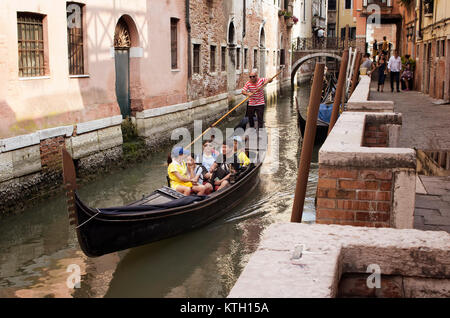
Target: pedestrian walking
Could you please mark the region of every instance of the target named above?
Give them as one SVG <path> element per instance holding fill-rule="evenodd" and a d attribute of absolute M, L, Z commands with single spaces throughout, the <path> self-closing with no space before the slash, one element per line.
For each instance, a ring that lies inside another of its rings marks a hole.
<path fill-rule="evenodd" d="M 395 80 L 397 91 L 398 92 L 400 92 L 399 86 L 400 80 L 400 73 L 402 69 L 402 62 L 400 57 L 398 54 L 398 50 L 396 49 L 393 56 L 389 59 L 388 65 L 388 69 L 390 73 L 391 89 L 392 92 L 394 92 L 394 82 Z"/>

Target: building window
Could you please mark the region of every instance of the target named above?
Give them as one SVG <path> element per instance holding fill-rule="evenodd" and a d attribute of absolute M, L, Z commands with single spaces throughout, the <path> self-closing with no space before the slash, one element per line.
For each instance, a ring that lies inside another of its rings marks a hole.
<path fill-rule="evenodd" d="M 280 65 L 285 65 L 285 49 L 281 49 L 280 52 Z"/>
<path fill-rule="evenodd" d="M 352 0 L 345 0 L 345 9 L 352 9 Z"/>
<path fill-rule="evenodd" d="M 276 66 L 276 53 L 277 52 L 273 51 L 273 66 Z"/>
<path fill-rule="evenodd" d="M 440 57 L 440 41 L 438 41 L 440 40 L 436 41 L 436 57 Z"/>
<path fill-rule="evenodd" d="M 328 10 L 336 11 L 336 0 L 328 0 Z"/>
<path fill-rule="evenodd" d="M 195 73 L 199 74 L 200 72 L 200 44 L 193 44 L 193 73 Z"/>
<path fill-rule="evenodd" d="M 178 51 L 178 25 L 179 19 L 175 18 L 171 18 L 170 20 L 171 40 L 171 68 L 173 69 L 177 69 L 178 67 L 178 61 L 177 57 Z"/>
<path fill-rule="evenodd" d="M 43 20 L 44 16 L 37 14 L 18 12 L 17 14 L 18 28 L 18 49 L 19 71 L 19 77 L 33 77 L 45 75 L 43 26 Z"/>
<path fill-rule="evenodd" d="M 84 57 L 83 34 L 83 20 L 82 11 L 83 5 L 81 4 L 68 2 L 66 7 L 67 19 L 68 48 L 69 70 L 69 75 L 80 75 L 84 74 Z"/>
<path fill-rule="evenodd" d="M 236 69 L 239 70 L 240 68 L 240 62 L 241 54 L 241 50 L 242 49 L 238 48 L 236 50 Z"/>
<path fill-rule="evenodd" d="M 434 11 L 434 0 L 424 0 L 424 14 L 428 16 L 432 16 Z"/>
<path fill-rule="evenodd" d="M 441 52 L 442 54 L 440 55 L 444 57 L 445 55 L 446 50 L 445 49 L 445 40 L 442 40 L 441 43 Z"/>
<path fill-rule="evenodd" d="M 244 69 L 248 69 L 248 49 L 246 48 L 244 48 Z"/>
<path fill-rule="evenodd" d="M 222 46 L 221 51 L 221 71 L 225 71 L 226 69 L 226 47 L 224 46 Z"/>
<path fill-rule="evenodd" d="M 328 24 L 327 27 L 327 37 L 336 37 L 336 24 Z"/>
<path fill-rule="evenodd" d="M 258 50 L 256 49 L 254 49 L 254 53 L 253 66 L 254 69 L 257 69 L 258 63 L 257 65 L 258 57 Z"/>
<path fill-rule="evenodd" d="M 210 47 L 210 72 L 215 72 L 216 70 L 216 46 L 212 45 Z"/>

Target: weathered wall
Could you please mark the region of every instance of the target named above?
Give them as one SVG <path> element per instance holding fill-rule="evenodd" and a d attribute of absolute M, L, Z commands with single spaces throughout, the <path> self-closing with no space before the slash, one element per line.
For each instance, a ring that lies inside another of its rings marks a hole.
<path fill-rule="evenodd" d="M 0 27 L 4 31 L 0 43 L 0 63 L 5 71 L 0 78 L 1 95 L 0 102 L 0 138 L 15 136 L 46 128 L 78 123 L 112 116 L 120 114 L 115 94 L 115 68 L 113 51 L 114 31 L 117 22 L 122 15 L 129 15 L 132 33 L 134 29 L 137 34 L 132 34 L 132 46 L 136 48 L 134 57 L 130 58 L 130 75 L 131 107 L 138 110 L 178 103 L 186 101 L 186 69 L 181 68 L 177 71 L 172 71 L 170 65 L 170 17 L 180 18 L 179 39 L 179 64 L 186 65 L 186 31 L 184 24 L 184 6 L 182 1 L 122 1 L 113 3 L 97 0 L 81 0 L 76 2 L 85 4 L 84 16 L 85 76 L 81 77 L 70 76 L 68 64 L 66 2 L 48 0 L 14 1 L 0 1 Z M 18 74 L 17 11 L 24 11 L 44 14 L 44 39 L 48 49 L 46 50 L 47 70 L 45 78 L 19 78 Z"/>
<path fill-rule="evenodd" d="M 413 149 L 387 148 L 397 143 L 394 139 L 398 139 L 398 127 L 401 123 L 401 115 L 390 113 L 366 113 L 344 112 L 339 119 L 319 152 L 319 175 L 317 195 L 317 209 L 316 222 L 322 224 L 337 224 L 372 227 L 383 227 L 412 228 L 413 222 L 415 187 L 415 177 L 416 157 Z"/>
<path fill-rule="evenodd" d="M 122 117 L 118 116 L 84 123 L 73 126 L 68 126 L 41 130 L 31 134 L 0 140 L 0 214 L 16 211 L 27 201 L 44 197 L 59 189 L 62 182 L 62 157 L 61 152 L 63 148 L 67 149 L 77 163 L 77 168 L 79 175 L 95 172 L 102 168 L 108 168 L 113 161 L 121 159 L 122 153 L 122 134 L 121 127 Z"/>

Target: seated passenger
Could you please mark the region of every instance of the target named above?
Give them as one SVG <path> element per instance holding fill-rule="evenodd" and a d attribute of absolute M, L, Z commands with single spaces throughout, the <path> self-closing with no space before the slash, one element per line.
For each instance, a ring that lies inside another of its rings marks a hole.
<path fill-rule="evenodd" d="M 222 153 L 217 157 L 215 162 L 211 167 L 209 172 L 211 173 L 212 177 L 211 181 L 213 182 L 216 189 L 218 191 L 224 188 L 230 184 L 229 180 L 231 175 L 231 172 L 229 164 L 226 159 L 232 157 L 233 153 L 232 152 L 232 148 L 228 146 L 225 141 L 222 146 Z"/>
<path fill-rule="evenodd" d="M 185 150 L 181 147 L 175 147 L 172 151 L 171 155 L 168 156 L 168 175 L 170 180 L 170 184 L 171 188 L 185 195 L 191 195 L 191 193 L 196 193 L 199 195 L 205 195 L 206 188 L 193 183 L 193 179 L 188 176 L 187 171 L 187 167 L 186 160 L 185 156 L 189 154 L 189 150 Z"/>
<path fill-rule="evenodd" d="M 240 136 L 234 136 L 233 139 L 234 143 L 233 150 L 234 152 L 237 156 L 237 163 L 239 163 L 239 167 L 238 168 L 246 167 L 250 164 L 250 160 L 246 154 L 244 150 L 242 139 Z"/>
<path fill-rule="evenodd" d="M 203 143 L 203 149 L 202 156 L 197 156 L 196 161 L 199 165 L 197 166 L 197 170 L 199 170 L 201 174 L 199 180 L 199 184 L 203 184 L 211 178 L 211 173 L 209 172 L 211 167 L 214 163 L 217 157 L 217 155 L 213 152 L 214 150 L 213 145 L 210 140 L 208 140 Z"/>
<path fill-rule="evenodd" d="M 188 156 L 187 161 L 187 174 L 191 179 L 192 184 L 193 183 L 194 187 L 206 195 L 210 194 L 213 190 L 213 187 L 210 183 L 206 182 L 204 184 L 202 179 L 200 183 L 200 179 L 202 174 L 202 170 L 198 165 L 196 168 L 196 163 L 193 157 L 194 156 Z"/>

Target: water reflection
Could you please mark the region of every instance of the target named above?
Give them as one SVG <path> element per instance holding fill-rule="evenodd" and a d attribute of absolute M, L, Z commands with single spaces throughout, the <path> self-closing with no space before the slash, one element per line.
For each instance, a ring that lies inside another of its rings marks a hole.
<path fill-rule="evenodd" d="M 4 218 L 0 224 L 0 297 L 226 297 L 251 255 L 255 250 L 266 228 L 274 222 L 289 221 L 292 206 L 301 148 L 301 140 L 297 127 L 297 114 L 290 91 L 283 91 L 281 96 L 269 103 L 266 110 L 266 127 L 279 129 L 279 165 L 275 174 L 261 174 L 260 182 L 252 194 L 224 217 L 204 228 L 176 237 L 144 246 L 95 258 L 88 258 L 80 251 L 74 229 L 68 225 L 65 198 L 61 195 L 15 216 Z M 78 193 L 89 206 L 102 207 L 123 205 L 142 197 L 165 183 L 165 164 L 168 147 L 147 160 L 130 168 L 105 175 L 100 179 L 82 187 Z M 304 222 L 315 222 L 314 200 L 318 168 L 316 147 L 311 169 L 303 216 Z M 70 274 L 66 268 L 71 264 L 78 264 L 81 270 L 81 289 L 67 289 L 66 282 Z M 306 113 L 306 107 L 309 97 L 309 87 L 303 87 L 294 93 L 301 105 L 301 111 Z M 222 127 L 232 127 L 241 119 L 236 117 L 225 121 Z"/>

